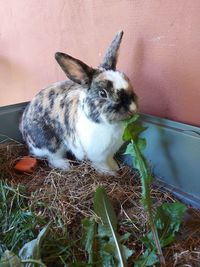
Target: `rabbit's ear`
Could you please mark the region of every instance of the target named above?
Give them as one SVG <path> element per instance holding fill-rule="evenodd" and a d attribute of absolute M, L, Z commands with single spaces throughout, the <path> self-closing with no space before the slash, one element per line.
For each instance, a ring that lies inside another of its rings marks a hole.
<path fill-rule="evenodd" d="M 90 83 L 91 80 L 94 72 L 94 69 L 93 69 L 81 61 L 66 54 L 59 52 L 58 51 L 55 55 L 55 58 L 67 76 L 68 78 L 77 83 L 82 84 L 86 84 Z"/>
<path fill-rule="evenodd" d="M 115 70 L 117 62 L 118 54 L 119 49 L 123 34 L 123 31 L 119 31 L 113 40 L 111 44 L 107 50 L 107 51 L 103 59 L 103 61 L 100 66 L 101 67 L 107 70 Z"/>

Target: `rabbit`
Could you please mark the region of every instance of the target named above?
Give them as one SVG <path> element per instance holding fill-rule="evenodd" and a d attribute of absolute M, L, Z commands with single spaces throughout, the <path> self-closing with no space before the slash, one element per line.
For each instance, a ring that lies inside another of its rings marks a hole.
<path fill-rule="evenodd" d="M 124 127 L 123 121 L 136 113 L 138 108 L 137 97 L 127 76 L 122 72 L 116 70 L 119 46 L 123 35 L 123 31 L 117 33 L 106 53 L 101 64 L 96 68 L 91 67 L 79 60 L 67 54 L 59 52 L 55 53 L 55 58 L 58 63 L 69 79 L 68 80 L 55 83 L 44 89 L 39 92 L 26 107 L 23 113 L 20 124 L 20 130 L 31 154 L 39 158 L 46 158 L 51 168 L 57 168 L 66 170 L 71 167 L 65 153 L 70 152 L 78 160 L 88 160 L 97 171 L 104 173 L 116 174 L 119 167 L 113 157 L 123 143 L 122 138 Z"/>

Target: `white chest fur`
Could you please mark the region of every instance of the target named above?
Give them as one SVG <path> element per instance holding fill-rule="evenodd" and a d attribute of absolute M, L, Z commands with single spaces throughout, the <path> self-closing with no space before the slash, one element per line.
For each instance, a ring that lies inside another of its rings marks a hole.
<path fill-rule="evenodd" d="M 99 162 L 106 160 L 109 157 L 114 155 L 123 143 L 122 139 L 122 135 L 124 127 L 122 123 L 111 124 L 107 123 L 96 123 L 87 118 L 83 111 L 79 110 L 79 114 L 77 123 L 76 128 L 79 138 L 79 142 L 80 157 L 84 153 L 87 158 L 92 161 Z M 79 155 L 75 155 L 80 159 Z"/>

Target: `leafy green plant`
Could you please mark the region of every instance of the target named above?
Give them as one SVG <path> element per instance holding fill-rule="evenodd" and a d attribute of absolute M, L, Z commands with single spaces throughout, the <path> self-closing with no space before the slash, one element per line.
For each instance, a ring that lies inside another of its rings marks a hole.
<path fill-rule="evenodd" d="M 140 135 L 146 128 L 142 126 L 138 118 L 140 117 L 136 115 L 125 122 L 125 128 L 123 136 L 123 141 L 129 142 L 126 149 L 125 154 L 130 155 L 132 159 L 132 163 L 135 168 L 139 171 L 141 182 L 142 187 L 141 198 L 144 208 L 144 209 L 148 216 L 148 220 L 151 230 L 151 231 L 147 236 L 142 239 L 143 242 L 147 248 L 145 252 L 138 260 L 135 264 L 136 267 L 147 266 L 151 266 L 156 263 L 159 259 L 161 266 L 165 266 L 165 260 L 161 248 L 171 243 L 175 239 L 175 234 L 178 230 L 183 219 L 186 209 L 185 205 L 178 203 L 174 203 L 172 204 L 166 203 L 160 206 L 157 210 L 156 216 L 154 218 L 153 209 L 153 202 L 151 197 L 150 188 L 153 179 L 146 160 L 142 152 L 146 147 L 147 144 L 145 139 L 140 137 Z"/>
<path fill-rule="evenodd" d="M 92 264 L 98 260 L 97 257 L 97 236 L 97 224 L 95 220 L 93 219 L 88 219 L 86 218 L 82 220 L 83 232 L 83 234 L 81 242 L 84 247 L 84 248 L 88 255 L 88 264 Z"/>
<path fill-rule="evenodd" d="M 84 231 L 82 242 L 88 254 L 88 264 L 92 264 L 92 266 L 101 266 L 110 267 L 116 266 L 123 267 L 127 266 L 127 260 L 133 253 L 133 251 L 129 249 L 124 245 L 122 241 L 127 241 L 128 235 L 122 237 L 118 235 L 117 228 L 117 219 L 112 205 L 103 187 L 97 187 L 94 198 L 94 211 L 98 217 L 98 223 L 93 219 L 84 219 L 82 223 L 83 223 Z"/>
<path fill-rule="evenodd" d="M 160 206 L 157 209 L 157 211 L 154 220 L 155 225 L 158 232 L 158 236 L 160 241 L 161 247 L 163 248 L 175 241 L 176 234 L 179 230 L 181 224 L 186 211 L 186 207 L 184 204 L 177 202 L 173 202 L 175 203 L 164 203 Z M 153 237 L 152 232 L 151 230 L 146 236 L 141 239 L 141 240 L 144 244 L 146 248 L 145 252 L 144 253 L 135 263 L 135 267 L 147 266 L 151 266 L 154 264 L 158 262 L 158 258 L 156 254 L 156 247 L 153 241 Z"/>

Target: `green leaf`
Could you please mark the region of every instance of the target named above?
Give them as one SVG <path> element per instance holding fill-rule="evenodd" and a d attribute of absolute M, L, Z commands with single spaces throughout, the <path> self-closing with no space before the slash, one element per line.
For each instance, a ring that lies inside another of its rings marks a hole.
<path fill-rule="evenodd" d="M 136 150 L 133 142 L 132 142 L 128 144 L 126 150 L 124 154 L 126 155 L 130 155 L 132 157 L 133 167 L 139 170 L 139 171 L 141 175 L 141 166 L 143 163 L 143 162 L 140 158 L 140 156 L 138 156 L 137 150 Z"/>
<path fill-rule="evenodd" d="M 145 147 L 146 143 L 144 140 L 145 139 L 140 139 L 139 142 L 139 147 L 133 140 L 132 142 L 128 144 L 126 150 L 124 154 L 132 155 L 131 156 L 133 161 L 133 165 L 136 169 L 140 170 L 139 171 L 142 179 L 148 176 L 148 167 L 145 160 L 142 155 L 140 151 L 140 147 Z"/>
<path fill-rule="evenodd" d="M 114 253 L 109 251 L 108 252 L 109 248 L 108 243 L 110 242 L 110 238 L 108 235 L 108 233 L 104 226 L 102 224 L 98 224 L 98 260 L 99 260 L 96 266 L 103 266 L 101 267 L 112 266 L 110 267 L 116 266 L 115 259 L 116 258 L 115 251 L 115 244 L 113 245 L 114 247 Z"/>
<path fill-rule="evenodd" d="M 152 207 L 152 200 L 150 192 L 150 186 L 153 179 L 149 170 L 148 164 L 142 152 L 146 147 L 146 139 L 138 137 L 145 129 L 139 121 L 133 119 L 133 120 L 126 121 L 125 128 L 123 136 L 123 141 L 131 141 L 128 145 L 124 154 L 129 154 L 132 158 L 133 166 L 139 171 L 142 188 L 142 201 L 144 208 L 148 215 L 148 221 L 151 228 L 151 232 L 149 232 L 147 236 L 141 239 L 147 248 L 145 252 L 136 263 L 135 267 L 136 266 L 150 266 L 159 260 L 156 255 L 156 251 L 157 251 L 161 265 L 164 265 L 165 263 L 161 248 L 169 244 L 175 240 L 175 235 L 178 231 L 184 215 L 186 209 L 184 205 L 180 203 L 174 203 L 172 204 L 166 203 L 157 209 L 156 217 L 153 216 Z"/>
<path fill-rule="evenodd" d="M 104 188 L 102 187 L 98 187 L 96 190 L 94 197 L 94 210 L 97 215 L 101 218 L 103 224 L 107 231 L 109 235 L 113 233 L 113 231 L 116 231 L 117 229 L 117 218 L 112 205 L 108 197 Z"/>
<path fill-rule="evenodd" d="M 6 250 L 2 256 L 0 260 L 0 266 L 3 267 L 21 267 L 24 265 L 21 263 L 21 259 L 16 255 L 12 252 L 8 250 Z"/>
<path fill-rule="evenodd" d="M 41 256 L 41 244 L 44 239 L 48 233 L 50 224 L 48 224 L 41 230 L 37 238 L 25 244 L 19 252 L 19 255 L 21 259 L 25 260 L 27 259 L 40 260 Z M 32 264 L 30 263 L 25 264 L 26 267 L 32 266 Z"/>
<path fill-rule="evenodd" d="M 116 246 L 114 240 L 112 236 L 108 236 L 108 233 L 103 225 L 99 224 L 98 227 L 98 245 L 100 257 L 101 266 L 106 266 L 104 267 L 111 266 L 117 266 L 121 267 L 115 259 L 117 258 L 116 255 Z M 127 241 L 130 235 L 130 233 L 127 233 L 122 236 L 118 236 L 118 241 L 121 245 L 121 249 L 126 260 L 127 259 L 135 252 L 132 250 L 131 250 L 121 243 Z"/>
<path fill-rule="evenodd" d="M 146 148 L 147 144 L 146 139 L 144 138 L 139 138 L 137 143 L 138 147 L 139 150 L 142 151 Z"/>
<path fill-rule="evenodd" d="M 176 203 L 165 203 L 161 205 L 161 206 L 157 208 L 157 212 L 155 218 L 155 222 L 161 242 L 162 247 L 164 247 L 168 245 L 174 241 L 176 233 L 178 232 L 181 224 L 185 215 L 187 208 L 185 205 L 179 202 L 174 202 Z"/>
<path fill-rule="evenodd" d="M 113 208 L 104 188 L 99 186 L 96 190 L 94 198 L 94 210 L 96 214 L 100 217 L 106 232 L 107 235 L 111 240 L 112 238 L 115 245 L 114 249 L 115 253 L 114 253 L 116 258 L 118 259 L 118 263 L 120 267 L 123 267 L 127 265 L 125 255 L 123 254 L 123 250 L 121 245 L 119 241 L 118 242 L 117 225 L 117 219 Z"/>
<path fill-rule="evenodd" d="M 125 153 L 124 151 L 124 155 L 132 155 L 130 156 L 135 157 L 135 151 L 132 143 L 129 143 L 126 148 Z"/>
<path fill-rule="evenodd" d="M 95 258 L 97 253 L 96 249 L 96 245 L 97 227 L 97 223 L 93 220 L 85 218 L 86 219 L 82 220 L 83 229 L 83 233 L 82 240 L 81 239 L 82 244 L 87 252 L 89 257 L 88 262 L 90 264 L 95 262 Z"/>
<path fill-rule="evenodd" d="M 122 243 L 126 242 L 129 238 L 131 235 L 131 233 L 127 232 L 125 234 L 119 237 L 119 242 Z"/>
<path fill-rule="evenodd" d="M 105 242 L 103 248 L 104 252 L 107 252 L 108 254 L 112 254 L 114 259 L 115 255 L 115 243 L 111 241 L 107 242 Z"/>
<path fill-rule="evenodd" d="M 107 252 L 108 253 L 112 254 L 115 259 L 115 244 L 112 240 L 104 244 L 103 250 Z M 134 252 L 135 251 L 128 248 L 124 245 L 121 245 L 122 250 L 124 255 L 125 255 L 126 260 L 131 256 L 133 255 Z"/>
<path fill-rule="evenodd" d="M 152 231 L 152 237 L 155 243 L 156 248 L 159 255 L 160 255 L 159 259 L 162 265 L 164 265 L 165 261 L 162 253 L 161 246 L 156 227 L 154 222 L 152 210 L 152 200 L 150 192 L 150 185 L 152 181 L 152 177 L 149 170 L 147 162 L 145 158 L 142 153 L 146 146 L 146 140 L 142 138 L 138 137 L 146 128 L 142 126 L 140 122 L 136 121 L 134 122 L 126 125 L 123 136 L 124 141 L 131 141 L 131 142 L 127 147 L 125 154 L 127 154 L 131 155 L 132 159 L 133 165 L 139 171 L 142 188 L 142 201 L 144 208 L 148 215 L 148 221 Z"/>
<path fill-rule="evenodd" d="M 136 121 L 126 125 L 123 135 L 123 137 L 122 137 L 124 141 L 132 141 L 130 140 L 136 141 L 138 137 L 142 132 L 146 130 L 146 127 L 142 126 L 141 122 L 140 121 Z"/>
<path fill-rule="evenodd" d="M 142 185 L 142 202 L 146 211 L 151 208 L 152 202 L 150 195 L 150 183 L 152 182 L 153 178 L 150 174 L 147 163 L 140 150 L 140 148 L 144 148 L 146 146 L 146 142 L 145 139 L 138 138 L 137 142 L 136 144 L 133 140 L 131 143 L 129 143 L 125 152 L 125 154 L 127 154 L 131 155 L 133 163 L 134 168 L 138 169 L 138 170 L 140 174 L 140 178 Z"/>
<path fill-rule="evenodd" d="M 114 267 L 118 266 L 114 260 L 113 255 L 112 255 L 109 253 L 103 250 L 100 251 L 101 259 L 101 265 L 97 265 L 99 266 L 106 267 Z M 124 266 L 123 264 L 122 266 Z M 120 265 L 119 267 L 121 267 Z"/>
<path fill-rule="evenodd" d="M 146 247 L 147 248 L 150 250 L 156 249 L 155 248 L 155 246 L 153 238 L 152 232 L 151 230 L 148 234 L 140 239 Z"/>
<path fill-rule="evenodd" d="M 132 140 L 132 133 L 134 129 L 133 130 L 131 126 L 127 126 L 124 131 L 123 135 L 122 139 L 123 137 L 123 141 L 128 141 Z"/>
<path fill-rule="evenodd" d="M 157 212 L 155 216 L 155 223 L 158 233 L 161 245 L 161 247 L 164 247 L 170 244 L 174 241 L 176 237 L 176 233 L 178 232 L 187 208 L 186 207 L 185 205 L 179 202 L 174 202 L 176 203 L 165 203 L 161 205 L 161 206 L 157 208 Z M 150 266 L 152 265 L 141 265 L 145 263 L 145 257 L 147 254 L 149 259 L 148 259 L 147 263 L 150 264 L 150 263 L 152 259 L 156 259 L 156 255 L 155 250 L 156 252 L 156 247 L 153 241 L 153 234 L 151 230 L 145 237 L 141 238 L 141 240 L 145 245 L 147 249 L 144 254 L 139 259 L 136 266 Z"/>
<path fill-rule="evenodd" d="M 128 125 L 136 121 L 137 119 L 138 121 L 139 116 L 140 115 L 136 114 L 131 117 L 125 120 L 122 121 L 127 125 Z"/>
<path fill-rule="evenodd" d="M 109 239 L 110 236 L 112 236 L 112 233 L 106 228 L 105 227 L 103 224 L 99 223 L 98 226 L 98 237 L 102 239 Z"/>
<path fill-rule="evenodd" d="M 154 250 L 149 252 L 149 250 L 147 249 L 144 254 L 140 256 L 138 260 L 134 262 L 134 267 L 139 267 L 152 266 L 157 263 L 158 263 L 158 258 L 156 254 L 156 251 Z"/>
<path fill-rule="evenodd" d="M 129 258 L 133 255 L 135 251 L 132 249 L 130 249 L 124 245 L 122 245 L 122 249 L 126 259 L 128 260 L 128 258 Z"/>

